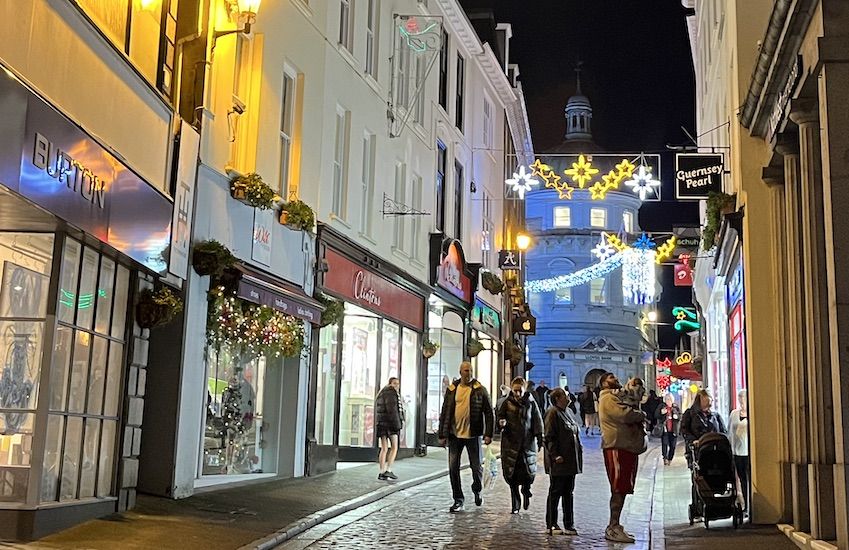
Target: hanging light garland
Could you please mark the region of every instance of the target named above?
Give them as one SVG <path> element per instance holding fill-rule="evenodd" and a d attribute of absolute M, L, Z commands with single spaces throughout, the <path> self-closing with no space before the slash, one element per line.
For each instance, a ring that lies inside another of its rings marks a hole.
<path fill-rule="evenodd" d="M 211 292 L 211 300 L 207 326 L 207 339 L 210 346 L 217 348 L 223 344 L 235 347 L 242 354 L 251 357 L 257 357 L 263 355 L 270 357 L 295 357 L 303 350 L 305 334 L 303 323 L 295 317 L 281 313 L 267 306 L 251 304 L 231 295 L 226 294 L 222 286 Z"/>
<path fill-rule="evenodd" d="M 592 280 L 603 277 L 621 266 L 623 258 L 621 254 L 616 254 L 610 258 L 586 268 L 569 274 L 547 279 L 537 280 L 526 283 L 526 287 L 529 292 L 551 292 L 563 288 L 573 287 L 588 283 Z"/>

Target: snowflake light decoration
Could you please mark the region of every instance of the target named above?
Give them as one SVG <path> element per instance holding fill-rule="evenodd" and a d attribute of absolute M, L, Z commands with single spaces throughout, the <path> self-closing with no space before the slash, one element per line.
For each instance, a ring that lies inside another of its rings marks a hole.
<path fill-rule="evenodd" d="M 649 238 L 645 233 L 642 233 L 640 237 L 634 244 L 634 248 L 641 250 L 650 250 L 656 248 L 656 243 Z"/>
<path fill-rule="evenodd" d="M 602 233 L 601 240 L 592 250 L 596 257 L 603 261 L 611 257 L 618 252 L 615 246 L 609 242 L 606 233 Z"/>
<path fill-rule="evenodd" d="M 539 185 L 539 181 L 532 177 L 533 174 L 526 171 L 524 166 L 520 166 L 518 173 L 514 172 L 512 178 L 506 180 L 505 183 L 518 193 L 520 199 L 524 200 L 526 192 L 531 190 L 533 186 Z"/>
<path fill-rule="evenodd" d="M 639 195 L 641 201 L 645 201 L 647 197 L 650 193 L 656 197 L 660 197 L 658 193 L 661 182 L 655 179 L 651 173 L 651 169 L 642 163 L 638 168 L 636 175 L 633 175 L 631 179 L 625 182 L 626 186 L 631 187 L 633 191 Z"/>

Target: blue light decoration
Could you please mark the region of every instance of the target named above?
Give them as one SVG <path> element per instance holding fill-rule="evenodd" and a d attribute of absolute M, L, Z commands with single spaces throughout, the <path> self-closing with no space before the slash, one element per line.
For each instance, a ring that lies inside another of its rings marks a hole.
<path fill-rule="evenodd" d="M 677 319 L 673 327 L 678 331 L 689 332 L 700 329 L 700 325 L 697 314 L 692 308 L 677 306 L 672 309 L 673 316 Z"/>
<path fill-rule="evenodd" d="M 642 233 L 638 240 L 634 243 L 633 248 L 641 250 L 651 250 L 656 247 L 656 243 L 649 238 L 646 233 Z"/>

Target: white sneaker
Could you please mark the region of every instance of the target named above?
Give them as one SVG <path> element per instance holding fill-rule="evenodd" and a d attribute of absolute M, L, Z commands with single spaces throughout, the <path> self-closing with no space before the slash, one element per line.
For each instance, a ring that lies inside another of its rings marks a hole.
<path fill-rule="evenodd" d="M 578 535 L 577 531 L 573 528 L 565 528 L 561 531 L 563 535 L 573 536 L 577 536 Z"/>
<path fill-rule="evenodd" d="M 605 531 L 605 539 L 613 542 L 626 543 L 635 543 L 635 538 L 625 533 L 621 526 L 616 526 L 614 527 L 608 527 Z"/>

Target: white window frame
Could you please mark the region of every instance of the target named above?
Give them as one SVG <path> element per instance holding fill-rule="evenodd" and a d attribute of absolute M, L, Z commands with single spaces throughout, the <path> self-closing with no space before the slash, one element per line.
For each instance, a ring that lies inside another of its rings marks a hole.
<path fill-rule="evenodd" d="M 339 34 L 338 39 L 339 44 L 351 53 L 353 53 L 353 28 L 354 16 L 353 9 L 354 0 L 340 0 Z"/>
<path fill-rule="evenodd" d="M 589 299 L 591 305 L 607 305 L 608 301 L 608 277 L 602 277 L 595 279 L 591 280 L 589 285 L 590 297 L 590 301 Z M 601 281 L 602 287 L 602 292 L 603 300 L 600 301 L 596 300 L 596 295 L 594 291 L 594 285 L 599 281 Z"/>
<path fill-rule="evenodd" d="M 410 256 L 415 259 L 419 259 L 421 251 L 420 246 L 422 231 L 422 215 L 414 215 L 412 218 L 411 241 Z M 411 191 L 412 199 L 412 207 L 420 212 L 422 208 L 423 192 L 423 177 L 417 174 L 413 174 L 412 179 Z"/>
<path fill-rule="evenodd" d="M 378 58 L 379 32 L 378 26 L 380 9 L 379 6 L 380 0 L 367 0 L 366 29 L 365 73 L 375 79 L 377 79 Z"/>
<path fill-rule="evenodd" d="M 362 192 L 361 213 L 360 217 L 361 225 L 360 231 L 364 235 L 371 236 L 373 228 L 373 219 L 374 191 L 375 175 L 374 171 L 376 154 L 376 135 L 366 130 L 363 137 L 362 167 L 361 174 L 361 188 Z"/>
<path fill-rule="evenodd" d="M 634 233 L 634 212 L 626 209 L 623 213 L 623 228 L 626 233 L 630 234 Z"/>
<path fill-rule="evenodd" d="M 492 254 L 492 240 L 494 237 L 494 224 L 492 220 L 493 200 L 488 193 L 484 191 L 482 202 L 482 224 L 481 249 L 482 265 L 486 268 L 491 268 Z"/>
<path fill-rule="evenodd" d="M 410 76 L 409 72 L 411 69 L 410 65 L 411 61 L 409 48 L 402 44 L 398 51 L 397 75 L 397 91 L 396 106 L 401 108 L 408 109 L 410 105 Z"/>
<path fill-rule="evenodd" d="M 485 148 L 490 149 L 493 147 L 494 128 L 493 113 L 493 105 L 486 95 L 484 95 L 483 100 L 483 144 Z"/>
<path fill-rule="evenodd" d="M 422 55 L 416 55 L 413 65 L 414 71 L 414 79 L 415 89 L 413 90 L 414 112 L 414 121 L 419 124 L 423 124 L 424 120 L 425 94 L 425 87 L 423 84 L 425 79 L 426 61 Z"/>
<path fill-rule="evenodd" d="M 556 228 L 570 228 L 572 224 L 571 223 L 571 207 L 567 206 L 557 206 L 553 208 L 553 220 L 552 225 Z M 566 223 L 561 223 L 563 218 L 561 214 L 565 213 Z"/>
<path fill-rule="evenodd" d="M 398 160 L 395 164 L 394 187 L 393 199 L 400 204 L 407 204 L 406 164 Z M 405 224 L 406 216 L 394 216 L 393 244 L 393 248 L 398 251 L 405 251 Z"/>
<path fill-rule="evenodd" d="M 346 218 L 347 202 L 348 153 L 349 147 L 350 111 L 337 106 L 333 164 L 333 188 L 331 214 L 343 220 Z"/>
<path fill-rule="evenodd" d="M 294 133 L 296 102 L 297 76 L 290 71 L 284 69 L 281 96 L 280 143 L 280 162 L 279 193 L 286 200 L 290 200 L 292 144 Z"/>
<path fill-rule="evenodd" d="M 594 207 L 590 209 L 590 227 L 594 228 L 605 229 L 607 226 L 607 208 Z M 596 223 L 595 216 L 599 214 L 602 216 L 602 224 Z"/>
<path fill-rule="evenodd" d="M 572 287 L 565 287 L 556 290 L 554 300 L 555 305 L 569 305 L 573 304 Z M 563 296 L 560 295 L 561 291 L 565 291 Z"/>

